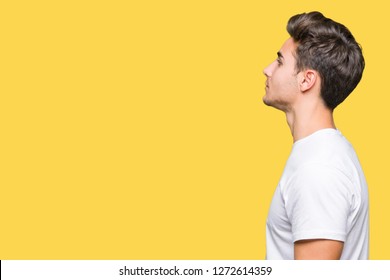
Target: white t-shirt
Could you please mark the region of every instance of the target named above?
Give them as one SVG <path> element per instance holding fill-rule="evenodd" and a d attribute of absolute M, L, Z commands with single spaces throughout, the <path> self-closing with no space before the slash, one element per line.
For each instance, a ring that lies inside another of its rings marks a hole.
<path fill-rule="evenodd" d="M 323 129 L 295 142 L 281 178 L 273 197 L 268 216 L 266 228 L 267 250 L 266 259 L 294 259 L 294 241 L 306 239 L 326 239 L 344 241 L 344 246 L 341 259 L 368 259 L 369 222 L 368 217 L 368 195 L 366 181 L 356 153 L 351 145 L 337 129 Z"/>

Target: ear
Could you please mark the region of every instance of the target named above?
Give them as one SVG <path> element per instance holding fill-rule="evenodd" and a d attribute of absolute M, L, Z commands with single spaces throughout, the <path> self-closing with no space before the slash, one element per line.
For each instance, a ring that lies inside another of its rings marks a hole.
<path fill-rule="evenodd" d="M 319 79 L 319 73 L 314 70 L 308 69 L 301 72 L 301 78 L 299 84 L 299 85 L 301 92 L 305 92 L 311 89 L 315 86 Z"/>

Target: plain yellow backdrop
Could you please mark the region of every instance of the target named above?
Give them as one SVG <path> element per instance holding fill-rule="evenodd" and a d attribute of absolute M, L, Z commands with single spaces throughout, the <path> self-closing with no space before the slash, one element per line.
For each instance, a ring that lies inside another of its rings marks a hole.
<path fill-rule="evenodd" d="M 0 214 L 0 259 L 265 259 L 265 222 L 271 198 L 291 149 L 292 139 L 283 113 L 262 104 L 265 82 L 262 69 L 276 57 L 276 53 L 288 35 L 284 27 L 293 14 L 317 10 L 348 27 L 363 47 L 366 63 L 363 79 L 351 96 L 335 111 L 336 125 L 352 143 L 357 151 L 368 181 L 370 196 L 370 259 L 390 259 L 389 225 L 390 203 L 389 163 L 390 156 L 388 68 L 389 19 L 386 1 L 171 1 L 3 1 L 0 5 Z"/>

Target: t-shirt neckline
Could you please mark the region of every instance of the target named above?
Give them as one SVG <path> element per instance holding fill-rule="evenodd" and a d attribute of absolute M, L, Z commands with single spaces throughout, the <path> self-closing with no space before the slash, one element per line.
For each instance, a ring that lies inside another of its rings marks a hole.
<path fill-rule="evenodd" d="M 298 140 L 293 143 L 293 146 L 295 146 L 300 143 L 305 142 L 315 136 L 319 134 L 326 133 L 330 133 L 341 134 L 341 132 L 336 128 L 323 128 L 325 129 L 320 129 L 314 132 L 307 136 Z"/>

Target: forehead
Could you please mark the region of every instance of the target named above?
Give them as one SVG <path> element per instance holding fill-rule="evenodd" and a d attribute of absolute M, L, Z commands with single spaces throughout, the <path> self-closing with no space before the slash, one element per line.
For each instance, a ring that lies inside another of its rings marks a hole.
<path fill-rule="evenodd" d="M 297 45 L 291 37 L 285 41 L 280 50 L 280 51 L 284 58 L 296 59 L 295 58 L 295 56 L 294 56 Z"/>

